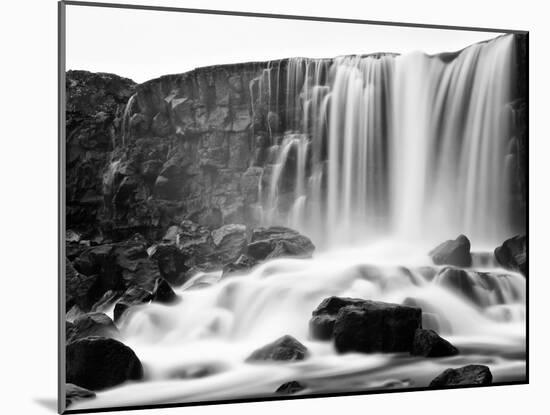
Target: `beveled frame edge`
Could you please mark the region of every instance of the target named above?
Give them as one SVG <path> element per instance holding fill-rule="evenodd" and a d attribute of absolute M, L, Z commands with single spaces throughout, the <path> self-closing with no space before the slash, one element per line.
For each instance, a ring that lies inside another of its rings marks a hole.
<path fill-rule="evenodd" d="M 59 414 L 64 413 L 66 408 L 65 401 L 66 368 L 65 355 L 66 324 L 65 323 L 66 307 L 65 294 L 66 290 L 65 243 L 65 230 L 66 226 L 65 219 L 66 200 L 65 202 L 66 182 L 66 91 L 65 85 L 66 71 L 66 64 L 65 60 L 66 56 L 65 42 L 66 26 L 66 3 L 62 1 L 58 3 L 58 127 L 58 158 L 59 162 L 58 175 L 58 251 L 59 255 L 58 260 L 58 360 L 58 396 L 57 409 Z"/>
<path fill-rule="evenodd" d="M 109 3 L 60 0 L 58 4 L 58 161 L 58 218 L 59 222 L 58 237 L 58 368 L 58 414 L 96 413 L 105 412 L 188 407 L 257 402 L 263 402 L 334 397 L 359 396 L 414 392 L 432 392 L 449 389 L 466 389 L 498 386 L 529 385 L 530 367 L 529 336 L 529 305 L 530 301 L 529 276 L 530 263 L 529 222 L 529 162 L 530 140 L 530 58 L 530 31 L 526 30 L 413 23 L 311 16 L 203 9 Z M 279 19 L 336 23 L 360 24 L 445 30 L 476 31 L 495 33 L 517 34 L 526 36 L 527 56 L 527 107 L 526 178 L 526 238 L 527 242 L 526 313 L 526 365 L 525 380 L 494 383 L 488 386 L 471 385 L 435 388 L 424 387 L 386 390 L 372 390 L 309 394 L 294 396 L 272 396 L 159 404 L 96 408 L 80 410 L 67 410 L 65 403 L 65 379 L 66 375 L 65 346 L 66 331 L 65 320 L 66 309 L 65 296 L 65 221 L 66 130 L 66 6 L 80 6 L 202 14 Z"/>

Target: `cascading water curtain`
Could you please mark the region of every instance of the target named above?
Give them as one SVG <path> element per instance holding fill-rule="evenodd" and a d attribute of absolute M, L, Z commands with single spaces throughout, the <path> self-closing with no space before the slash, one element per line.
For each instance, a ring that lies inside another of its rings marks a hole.
<path fill-rule="evenodd" d="M 507 107 L 511 94 L 512 76 L 513 36 L 509 35 L 469 47 L 455 54 L 429 56 L 418 52 L 400 56 L 385 54 L 340 57 L 333 60 L 297 58 L 289 59 L 283 71 L 280 62 L 263 75 L 260 90 L 267 89 L 271 110 L 279 112 L 284 120 L 285 133 L 273 140 L 261 190 L 262 219 L 265 224 L 288 225 L 310 234 L 317 240 L 341 244 L 386 236 L 413 241 L 434 241 L 465 233 L 478 245 L 494 244 L 511 234 L 508 206 L 509 172 L 505 171 L 511 112 Z"/>

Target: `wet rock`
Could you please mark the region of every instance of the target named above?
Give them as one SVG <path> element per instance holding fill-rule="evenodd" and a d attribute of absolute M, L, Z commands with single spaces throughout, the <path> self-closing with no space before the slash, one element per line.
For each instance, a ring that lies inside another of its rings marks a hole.
<path fill-rule="evenodd" d="M 266 345 L 252 353 L 246 360 L 247 362 L 268 361 L 294 361 L 303 360 L 308 357 L 309 353 L 306 347 L 290 335 L 286 335 L 273 342 Z"/>
<path fill-rule="evenodd" d="M 341 308 L 349 306 L 359 306 L 364 303 L 364 300 L 338 297 L 333 296 L 325 299 L 320 303 L 316 310 L 312 311 L 312 317 L 309 322 L 309 329 L 311 338 L 318 340 L 330 340 L 333 336 L 334 325 L 336 320 L 336 317 Z"/>
<path fill-rule="evenodd" d="M 392 353 L 397 352 L 407 352 L 411 351 L 414 337 L 416 330 L 421 327 L 421 312 L 419 308 L 403 306 L 396 304 L 387 303 L 365 300 L 361 305 L 344 307 L 339 310 L 335 320 L 333 332 L 335 349 L 340 353 L 351 352 L 361 352 L 365 353 L 384 352 Z"/>
<path fill-rule="evenodd" d="M 291 229 L 277 226 L 266 228 L 257 228 L 253 230 L 251 240 L 247 247 L 247 255 L 256 260 L 263 260 L 278 257 L 291 257 L 310 258 L 315 248 L 315 247 L 309 238 Z"/>
<path fill-rule="evenodd" d="M 132 306 L 144 304 L 149 302 L 152 298 L 152 294 L 148 291 L 136 286 L 130 288 L 126 291 L 115 305 L 113 313 L 114 321 L 117 322 L 126 311 Z"/>
<path fill-rule="evenodd" d="M 120 297 L 121 293 L 120 291 L 108 290 L 110 291 L 105 292 L 103 296 L 91 307 L 91 312 L 104 312 L 109 309 L 112 304 L 116 302 L 116 300 Z"/>
<path fill-rule="evenodd" d="M 469 365 L 455 369 L 447 369 L 430 382 L 429 387 L 444 387 L 470 385 L 479 385 L 484 386 L 492 384 L 492 375 L 489 368 L 483 365 Z"/>
<path fill-rule="evenodd" d="M 160 278 L 156 280 L 151 299 L 155 302 L 166 304 L 172 303 L 177 299 L 177 295 L 165 279 Z"/>
<path fill-rule="evenodd" d="M 526 276 L 527 270 L 527 241 L 525 236 L 516 236 L 503 242 L 503 244 L 495 249 L 494 255 L 498 263 L 505 268 L 520 272 Z"/>
<path fill-rule="evenodd" d="M 66 340 L 68 344 L 79 339 L 92 336 L 111 337 L 116 337 L 118 333 L 118 330 L 111 319 L 103 313 L 89 313 L 75 319 L 72 323 L 67 322 L 66 331 Z"/>
<path fill-rule="evenodd" d="M 140 380 L 143 376 L 143 370 L 141 362 L 135 354 L 129 347 L 114 339 L 99 337 L 87 337 L 68 344 L 66 348 L 66 381 L 91 390 L 99 390 L 117 385 L 129 380 Z"/>
<path fill-rule="evenodd" d="M 470 242 L 467 237 L 463 235 L 459 235 L 455 240 L 449 240 L 442 243 L 432 250 L 429 254 L 436 265 L 452 265 L 460 267 L 470 267 L 472 260 L 470 252 Z"/>
<path fill-rule="evenodd" d="M 94 392 L 89 390 L 70 383 L 65 385 L 65 406 L 68 407 L 73 403 L 80 400 L 85 399 L 89 399 L 95 397 L 96 395 Z"/>
<path fill-rule="evenodd" d="M 414 336 L 411 353 L 413 355 L 428 357 L 443 357 L 455 355 L 459 353 L 458 349 L 446 340 L 440 337 L 435 331 L 427 329 L 417 329 Z"/>
<path fill-rule="evenodd" d="M 297 393 L 305 389 L 305 386 L 299 382 L 295 381 L 291 381 L 283 384 L 275 391 L 275 393 L 285 395 L 289 395 Z"/>
<path fill-rule="evenodd" d="M 473 278 L 467 271 L 461 269 L 450 267 L 444 267 L 434 279 L 434 284 L 440 285 L 446 287 L 455 293 L 459 294 L 471 301 L 477 304 L 478 300 L 478 296 L 474 288 L 477 282 Z"/>

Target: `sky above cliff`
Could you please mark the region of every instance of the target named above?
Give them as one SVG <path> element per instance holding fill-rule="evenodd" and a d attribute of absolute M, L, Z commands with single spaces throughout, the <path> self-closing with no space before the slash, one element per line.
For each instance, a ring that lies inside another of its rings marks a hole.
<path fill-rule="evenodd" d="M 459 50 L 473 43 L 497 37 L 500 33 L 414 28 L 387 26 L 226 16 L 77 6 L 67 6 L 66 23 L 66 68 L 113 73 L 141 82 L 167 74 L 184 72 L 203 66 L 252 61 L 260 61 L 299 56 L 316 58 L 379 52 L 391 52 L 403 54 L 415 51 L 421 51 L 429 54 Z"/>

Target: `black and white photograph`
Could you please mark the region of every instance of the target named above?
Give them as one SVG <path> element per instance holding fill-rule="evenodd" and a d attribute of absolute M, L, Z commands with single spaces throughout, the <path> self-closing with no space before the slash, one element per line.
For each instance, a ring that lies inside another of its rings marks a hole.
<path fill-rule="evenodd" d="M 60 3 L 60 176 L 61 184 L 60 365 L 61 411 L 76 412 L 302 398 L 523 384 L 528 383 L 528 266 L 529 31 L 460 27 L 199 10 L 104 6 L 69 1 Z"/>

